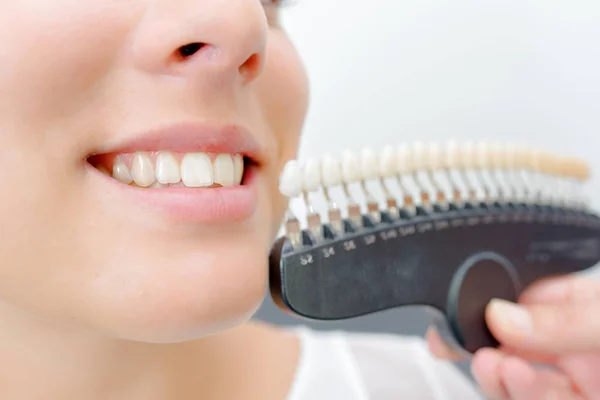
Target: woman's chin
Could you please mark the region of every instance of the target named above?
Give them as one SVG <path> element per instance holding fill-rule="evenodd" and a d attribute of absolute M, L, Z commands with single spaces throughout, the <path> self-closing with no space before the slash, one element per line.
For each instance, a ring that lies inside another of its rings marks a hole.
<path fill-rule="evenodd" d="M 250 319 L 260 306 L 264 298 L 267 284 L 267 261 L 265 257 L 253 257 L 243 252 L 222 257 L 219 263 L 205 259 L 194 263 L 180 261 L 169 265 L 165 265 L 166 269 L 155 268 L 143 273 L 131 273 L 136 268 L 128 268 L 129 274 L 114 276 L 109 280 L 114 284 L 96 285 L 91 302 L 99 312 L 94 312 L 88 308 L 83 311 L 89 316 L 88 320 L 93 330 L 105 332 L 109 336 L 130 340 L 148 342 L 178 342 L 196 339 L 232 328 Z M 125 285 L 113 285 L 122 279 L 129 280 Z"/>

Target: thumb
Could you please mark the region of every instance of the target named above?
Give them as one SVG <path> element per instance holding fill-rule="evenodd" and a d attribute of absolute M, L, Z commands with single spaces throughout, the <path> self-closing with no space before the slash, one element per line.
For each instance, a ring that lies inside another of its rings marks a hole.
<path fill-rule="evenodd" d="M 486 319 L 490 330 L 500 343 L 513 348 L 528 351 L 556 354 L 571 352 L 600 350 L 600 301 L 580 302 L 557 304 L 515 304 L 500 300 L 493 300 L 486 309 Z"/>
<path fill-rule="evenodd" d="M 595 277 L 579 275 L 572 275 L 553 277 L 536 282 L 529 287 L 520 297 L 519 302 L 528 304 L 539 303 L 586 303 L 592 301 L 600 301 L 600 280 Z"/>

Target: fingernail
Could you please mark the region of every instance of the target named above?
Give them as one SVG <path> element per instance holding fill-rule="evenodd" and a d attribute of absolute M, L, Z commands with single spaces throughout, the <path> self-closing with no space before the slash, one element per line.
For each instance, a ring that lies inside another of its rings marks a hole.
<path fill-rule="evenodd" d="M 533 322 L 530 314 L 526 309 L 519 305 L 499 299 L 493 299 L 490 304 L 490 311 L 494 316 L 494 317 L 500 324 L 503 329 L 513 332 L 523 334 L 528 334 L 532 332 L 533 328 Z"/>

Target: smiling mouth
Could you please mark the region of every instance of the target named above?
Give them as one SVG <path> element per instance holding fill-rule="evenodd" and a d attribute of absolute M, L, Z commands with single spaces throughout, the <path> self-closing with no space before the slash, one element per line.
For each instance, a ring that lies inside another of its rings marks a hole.
<path fill-rule="evenodd" d="M 232 125 L 220 126 L 189 123 L 176 125 L 145 133 L 129 140 L 111 144 L 104 148 L 100 148 L 86 157 L 86 164 L 96 177 L 105 177 L 101 180 L 94 179 L 102 195 L 112 196 L 113 202 L 142 211 L 148 215 L 169 215 L 175 220 L 194 223 L 216 223 L 237 222 L 249 219 L 257 211 L 261 172 L 268 157 L 266 152 L 246 129 Z"/>
<path fill-rule="evenodd" d="M 135 187 L 159 189 L 172 188 L 213 188 L 241 186 L 251 170 L 257 167 L 256 163 L 250 158 L 241 154 L 198 152 L 185 153 L 168 151 L 135 151 L 137 152 L 104 154 L 90 156 L 87 160 L 92 166 L 123 184 Z"/>

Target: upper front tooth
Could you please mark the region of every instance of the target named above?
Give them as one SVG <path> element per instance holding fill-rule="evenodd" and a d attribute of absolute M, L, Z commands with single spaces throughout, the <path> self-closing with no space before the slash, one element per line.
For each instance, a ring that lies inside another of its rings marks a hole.
<path fill-rule="evenodd" d="M 153 165 L 151 157 L 145 153 L 136 153 L 133 158 L 131 171 L 134 182 L 139 186 L 143 187 L 147 187 L 151 185 L 156 179 L 155 171 Z"/>
<path fill-rule="evenodd" d="M 238 185 L 241 184 L 243 177 L 244 169 L 244 165 L 243 156 L 240 154 L 236 154 L 233 156 L 234 176 L 234 183 Z"/>
<path fill-rule="evenodd" d="M 160 152 L 157 157 L 156 164 L 156 177 L 159 182 L 163 184 L 178 183 L 181 179 L 180 166 L 174 156 L 169 152 Z"/>
<path fill-rule="evenodd" d="M 234 168 L 233 161 L 231 155 L 227 154 L 219 154 L 213 162 L 214 182 L 221 185 L 225 187 L 234 185 Z"/>
<path fill-rule="evenodd" d="M 184 156 L 181 166 L 181 176 L 184 184 L 189 187 L 196 187 L 211 186 L 213 183 L 213 167 L 210 158 L 205 153 L 189 153 Z"/>

